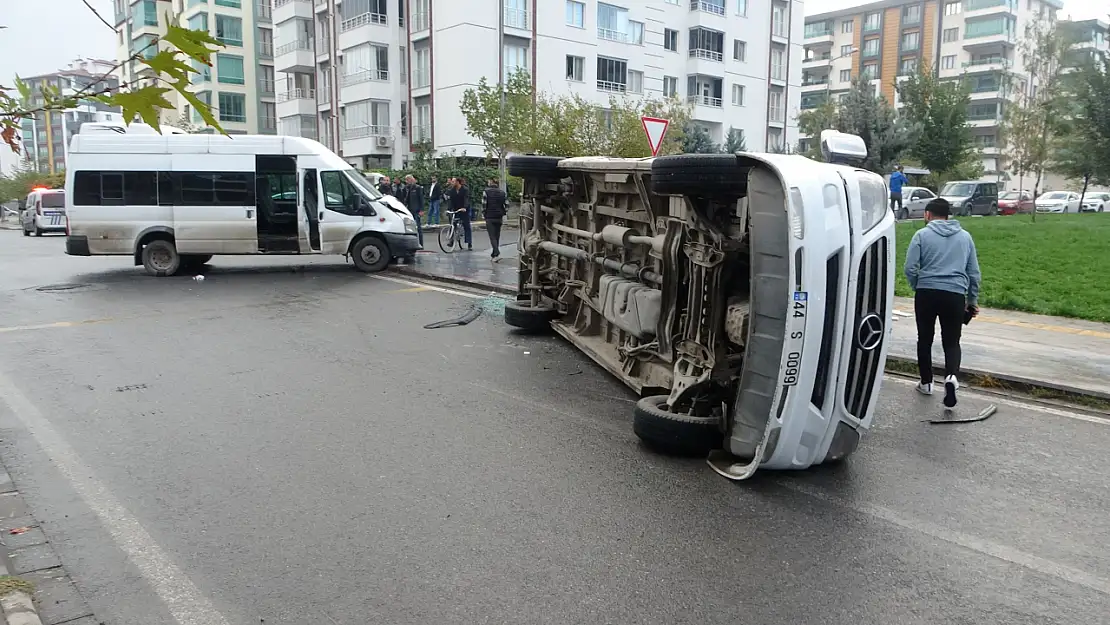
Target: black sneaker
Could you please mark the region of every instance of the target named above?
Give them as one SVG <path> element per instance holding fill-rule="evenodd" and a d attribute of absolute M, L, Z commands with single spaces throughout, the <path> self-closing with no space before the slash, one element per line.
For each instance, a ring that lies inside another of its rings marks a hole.
<path fill-rule="evenodd" d="M 945 395 L 943 401 L 943 403 L 946 407 L 951 408 L 957 405 L 957 401 L 956 392 L 960 386 L 955 375 L 948 375 L 945 380 Z"/>

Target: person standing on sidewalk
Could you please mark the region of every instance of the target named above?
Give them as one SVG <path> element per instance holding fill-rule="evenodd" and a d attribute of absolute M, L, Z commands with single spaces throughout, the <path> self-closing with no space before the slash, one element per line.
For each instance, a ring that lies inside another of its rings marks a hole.
<path fill-rule="evenodd" d="M 393 195 L 393 188 L 390 182 L 390 178 L 387 176 L 383 176 L 379 182 L 378 187 L 378 191 L 383 195 Z"/>
<path fill-rule="evenodd" d="M 463 184 L 465 179 L 459 178 L 454 178 L 454 191 L 449 193 L 452 212 L 456 214 L 463 228 L 464 240 L 469 250 L 473 250 L 471 220 L 469 214 L 470 199 L 469 196 L 469 189 Z"/>
<path fill-rule="evenodd" d="M 889 183 L 890 193 L 890 207 L 897 217 L 903 206 L 902 189 L 909 181 L 903 172 L 903 167 L 900 165 L 895 167 L 895 171 L 891 174 Z M 897 203 L 897 208 L 894 207 Z"/>
<path fill-rule="evenodd" d="M 428 202 L 427 224 L 439 224 L 440 208 L 440 204 L 442 200 L 443 188 L 438 182 L 437 176 L 433 175 L 429 184 L 428 194 L 427 198 Z"/>
<path fill-rule="evenodd" d="M 415 219 L 418 235 L 419 246 L 423 249 L 422 223 L 422 219 L 425 203 L 425 198 L 423 188 L 416 181 L 415 177 L 410 174 L 405 177 L 406 186 L 403 192 L 406 206 Z"/>
<path fill-rule="evenodd" d="M 498 180 L 491 179 L 483 194 L 484 209 L 483 214 L 491 245 L 491 258 L 496 262 L 500 256 L 500 237 L 503 220 L 506 214 L 507 196 L 499 187 Z"/>
<path fill-rule="evenodd" d="M 926 226 L 915 233 L 908 248 L 904 272 L 909 284 L 915 290 L 914 307 L 918 335 L 917 352 L 920 380 L 917 391 L 931 396 L 933 388 L 932 348 L 936 323 L 939 318 L 945 362 L 945 390 L 944 405 L 950 408 L 956 406 L 961 354 L 960 341 L 963 323 L 978 314 L 978 299 L 981 277 L 975 245 L 971 235 L 962 229 L 960 222 L 951 218 L 951 203 L 938 197 L 927 204 L 925 212 Z"/>

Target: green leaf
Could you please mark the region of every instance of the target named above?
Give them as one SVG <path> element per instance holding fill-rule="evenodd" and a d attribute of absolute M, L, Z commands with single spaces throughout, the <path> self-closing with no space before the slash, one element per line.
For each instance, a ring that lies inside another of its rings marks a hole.
<path fill-rule="evenodd" d="M 21 96 L 24 101 L 29 100 L 32 94 L 30 86 L 17 75 L 15 78 L 15 83 L 18 90 Z"/>
<path fill-rule="evenodd" d="M 197 95 L 187 90 L 188 82 L 173 84 L 174 89 L 179 92 L 201 117 L 207 125 L 217 129 L 221 134 L 226 134 L 222 127 L 213 115 L 208 104 L 200 100 Z"/>
<path fill-rule="evenodd" d="M 177 52 L 170 50 L 161 50 L 150 58 L 141 58 L 140 63 L 146 65 L 157 74 L 165 77 L 171 82 L 188 81 L 189 72 L 198 72 L 188 63 L 179 58 Z"/>
<path fill-rule="evenodd" d="M 166 33 L 161 39 L 179 50 L 188 57 L 211 66 L 211 54 L 224 45 L 205 31 L 191 30 L 177 25 L 171 16 L 167 14 L 167 21 L 169 25 Z"/>
<path fill-rule="evenodd" d="M 136 115 L 160 133 L 160 109 L 166 109 L 173 108 L 172 104 L 164 98 L 164 94 L 170 92 L 170 88 L 160 87 L 152 85 L 125 92 L 116 93 L 109 98 L 109 102 L 113 105 L 121 107 L 124 120 L 132 120 Z"/>

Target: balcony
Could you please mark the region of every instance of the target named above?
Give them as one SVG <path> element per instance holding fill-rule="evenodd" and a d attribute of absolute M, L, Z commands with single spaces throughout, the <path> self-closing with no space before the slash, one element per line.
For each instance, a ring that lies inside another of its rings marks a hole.
<path fill-rule="evenodd" d="M 504 11 L 504 27 L 519 30 L 531 31 L 531 24 L 529 20 L 529 12 L 525 9 L 519 9 L 506 7 Z"/>
<path fill-rule="evenodd" d="M 259 2 L 256 6 L 256 18 L 259 23 L 272 23 L 272 8 L 270 4 L 266 2 Z"/>
<path fill-rule="evenodd" d="M 376 70 L 366 70 L 350 74 L 346 74 L 342 76 L 340 84 L 343 87 L 374 81 L 389 81 L 389 70 L 378 69 Z"/>
<path fill-rule="evenodd" d="M 988 57 L 986 58 L 974 59 L 962 64 L 964 69 L 969 72 L 976 72 L 999 71 L 1009 70 L 1013 64 L 1011 60 L 1000 57 Z"/>
<path fill-rule="evenodd" d="M 715 108 L 723 108 L 723 102 L 722 98 L 703 95 L 692 95 L 687 98 L 687 103 L 696 106 L 705 106 Z"/>
<path fill-rule="evenodd" d="M 281 24 L 292 19 L 297 18 L 308 20 L 312 20 L 314 17 L 313 3 L 309 0 L 274 0 L 273 9 L 271 17 L 271 21 L 276 24 Z"/>
<path fill-rule="evenodd" d="M 378 30 L 382 28 L 389 28 L 389 23 L 387 15 L 378 13 L 364 13 L 339 22 L 337 47 L 341 50 L 350 48 L 371 41 L 380 41 L 389 36 L 385 30 Z"/>
<path fill-rule="evenodd" d="M 272 79 L 259 79 L 259 91 L 264 96 L 275 96 L 275 81 Z"/>
<path fill-rule="evenodd" d="M 627 83 L 618 83 L 598 80 L 597 83 L 597 89 L 600 91 L 614 93 L 627 93 Z"/>
<path fill-rule="evenodd" d="M 1000 30 L 996 32 L 991 32 L 984 34 L 977 34 L 970 36 L 965 35 L 963 43 L 963 48 L 974 54 L 977 52 L 981 53 L 989 51 L 989 49 L 1000 50 L 1012 47 L 1016 45 L 1016 36 L 1011 32 Z"/>
<path fill-rule="evenodd" d="M 314 89 L 302 89 L 298 88 L 277 94 L 277 104 L 279 116 L 285 117 L 291 115 L 300 115 L 315 118 L 317 113 L 316 92 Z"/>
<path fill-rule="evenodd" d="M 309 73 L 315 71 L 316 62 L 315 61 L 314 44 L 313 40 L 296 40 L 277 47 L 275 51 L 275 70 L 281 72 L 292 72 Z"/>
<path fill-rule="evenodd" d="M 803 59 L 802 64 L 802 69 L 826 68 L 831 66 L 832 58 L 831 53 L 823 53 L 825 54 L 816 55 Z"/>
<path fill-rule="evenodd" d="M 363 126 L 342 129 L 340 133 L 343 140 L 349 140 L 375 136 L 385 136 L 390 137 L 393 135 L 391 126 L 386 125 L 382 126 L 375 125 Z"/>
<path fill-rule="evenodd" d="M 622 43 L 627 43 L 629 40 L 628 34 L 625 32 L 601 28 L 598 28 L 598 38 L 601 39 Z"/>
<path fill-rule="evenodd" d="M 833 43 L 834 33 L 829 22 L 810 24 L 806 26 L 804 31 L 805 45 L 829 44 Z"/>
<path fill-rule="evenodd" d="M 432 140 L 432 128 L 430 124 L 425 124 L 423 125 L 417 125 L 413 127 L 413 143 L 420 143 Z"/>
<path fill-rule="evenodd" d="M 692 58 L 702 59 L 719 62 L 723 62 L 723 53 L 724 52 L 706 49 L 691 49 L 688 55 Z"/>
<path fill-rule="evenodd" d="M 965 17 L 976 17 L 997 14 L 1017 14 L 1017 9 L 1016 0 L 965 0 L 963 4 L 963 12 Z"/>
<path fill-rule="evenodd" d="M 341 21 L 339 25 L 339 32 L 344 33 L 363 26 L 370 25 L 388 25 L 388 19 L 385 14 L 373 13 L 364 13 L 351 18 Z"/>
<path fill-rule="evenodd" d="M 698 11 L 722 16 L 726 16 L 726 10 L 724 0 L 710 1 L 712 0 L 692 0 L 690 4 L 691 11 Z"/>
<path fill-rule="evenodd" d="M 412 12 L 410 24 L 413 35 L 429 30 L 430 26 L 430 17 L 427 11 Z"/>
<path fill-rule="evenodd" d="M 813 93 L 828 90 L 830 81 L 828 76 L 803 80 L 801 87 L 801 93 Z"/>

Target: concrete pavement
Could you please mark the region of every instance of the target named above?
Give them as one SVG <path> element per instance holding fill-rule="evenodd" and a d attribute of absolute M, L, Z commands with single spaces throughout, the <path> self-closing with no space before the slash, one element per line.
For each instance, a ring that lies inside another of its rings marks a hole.
<path fill-rule="evenodd" d="M 126 259 L 64 257 L 61 237 L 29 238 L 0 232 L 0 457 L 94 613 L 95 621 L 116 625 L 365 623 L 826 623 L 830 625 L 972 623 L 979 625 L 1106 623 L 1110 608 L 1110 482 L 1102 463 L 1110 441 L 1110 422 L 1079 413 L 964 392 L 960 410 L 973 412 L 990 400 L 999 403 L 1000 413 L 982 424 L 935 426 L 921 422 L 940 413 L 939 398 L 918 397 L 908 382 L 888 377 L 879 402 L 875 429 L 844 465 L 791 474 L 765 473 L 741 485 L 722 480 L 697 459 L 661 457 L 638 444 L 631 430 L 632 395 L 561 339 L 516 334 L 493 312 L 462 328 L 422 330 L 424 324 L 456 316 L 486 296 L 388 275 L 364 277 L 336 258 L 217 258 L 204 280 L 148 278 Z"/>
<path fill-rule="evenodd" d="M 1038 386 L 1110 400 L 1110 324 L 1089 322 L 982 308 L 980 316 L 964 328 L 962 344 L 964 348 L 963 369 L 968 373 L 993 377 L 999 381 Z M 480 250 L 445 254 L 426 243 L 427 252 L 419 255 L 415 265 L 403 267 L 403 271 L 513 294 L 517 289 L 516 253 L 517 229 L 503 234 L 502 263 L 491 263 L 485 234 L 474 239 Z M 916 365 L 916 330 L 913 319 L 913 301 L 905 298 L 897 298 L 890 356 Z M 943 364 L 939 330 L 934 346 L 934 364 Z"/>

